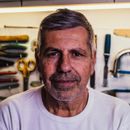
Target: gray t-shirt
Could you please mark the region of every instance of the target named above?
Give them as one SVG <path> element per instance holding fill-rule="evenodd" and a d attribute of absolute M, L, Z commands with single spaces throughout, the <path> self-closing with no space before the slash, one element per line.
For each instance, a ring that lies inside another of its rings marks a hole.
<path fill-rule="evenodd" d="M 96 91 L 91 89 L 89 89 L 89 98 L 88 103 L 84 110 L 79 114 L 75 116 L 71 117 L 61 117 L 54 115 L 47 111 L 42 102 L 41 95 L 41 88 L 36 88 L 27 91 L 23 93 L 13 96 L 7 99 L 0 103 L 0 130 L 130 130 L 130 107 L 128 104 L 121 100 Z"/>

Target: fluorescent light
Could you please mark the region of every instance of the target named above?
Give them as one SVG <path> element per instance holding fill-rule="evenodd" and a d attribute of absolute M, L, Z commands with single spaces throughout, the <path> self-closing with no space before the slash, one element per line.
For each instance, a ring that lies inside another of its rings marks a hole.
<path fill-rule="evenodd" d="M 102 4 L 81 4 L 65 5 L 59 5 L 51 6 L 53 5 L 49 6 L 40 6 L 28 7 L 30 6 L 26 7 L 18 7 L 4 8 L 0 8 L 0 13 L 10 13 L 25 12 L 41 12 L 54 11 L 60 8 L 66 8 L 74 10 L 95 10 L 110 9 L 130 9 L 130 3 L 106 3 Z"/>

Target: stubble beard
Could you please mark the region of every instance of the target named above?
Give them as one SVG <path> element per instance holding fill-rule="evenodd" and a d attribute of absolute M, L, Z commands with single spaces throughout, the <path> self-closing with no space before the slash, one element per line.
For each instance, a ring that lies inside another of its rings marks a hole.
<path fill-rule="evenodd" d="M 57 74 L 55 74 L 50 77 L 50 81 L 47 83 L 46 84 L 46 90 L 48 94 L 56 100 L 60 102 L 71 102 L 83 95 L 84 91 L 85 91 L 85 87 L 84 86 L 80 84 L 81 80 L 81 77 L 79 75 L 69 74 L 68 75 L 66 74 L 61 75 Z M 65 80 L 65 81 L 67 80 L 72 81 L 72 85 L 71 82 L 68 87 L 65 83 L 65 85 L 61 83 L 60 85 L 59 81 L 57 84 L 57 80 L 58 81 L 61 80 Z"/>

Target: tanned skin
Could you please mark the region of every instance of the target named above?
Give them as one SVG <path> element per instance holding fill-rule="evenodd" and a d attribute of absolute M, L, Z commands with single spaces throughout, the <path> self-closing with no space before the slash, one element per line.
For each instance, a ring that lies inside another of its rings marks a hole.
<path fill-rule="evenodd" d="M 56 115 L 64 117 L 69 117 L 74 116 L 80 113 L 84 109 L 87 104 L 89 96 L 88 91 L 87 84 L 90 76 L 93 72 L 94 71 L 95 59 L 95 55 L 93 55 L 90 48 L 89 49 L 88 40 L 88 33 L 86 29 L 80 26 L 72 28 L 62 30 L 50 31 L 46 32 L 45 43 L 43 44 L 45 44 L 42 50 L 42 54 L 37 58 L 39 65 L 39 69 L 43 79 L 45 86 L 42 91 L 42 96 L 43 102 L 48 111 Z"/>

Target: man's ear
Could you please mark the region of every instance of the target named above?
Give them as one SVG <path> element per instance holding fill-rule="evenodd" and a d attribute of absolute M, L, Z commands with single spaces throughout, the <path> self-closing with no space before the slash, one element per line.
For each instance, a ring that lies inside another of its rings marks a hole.
<path fill-rule="evenodd" d="M 92 57 L 91 61 L 92 59 L 91 64 L 92 64 L 91 67 L 91 75 L 94 73 L 96 61 L 96 51 L 94 49 L 92 56 Z"/>

